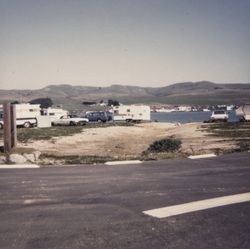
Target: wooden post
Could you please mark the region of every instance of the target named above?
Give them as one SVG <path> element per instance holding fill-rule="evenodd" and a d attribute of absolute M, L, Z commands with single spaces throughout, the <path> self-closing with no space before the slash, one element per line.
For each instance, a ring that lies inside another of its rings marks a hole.
<path fill-rule="evenodd" d="M 9 153 L 11 149 L 11 112 L 10 103 L 6 103 L 4 104 L 3 105 L 4 124 L 4 151 L 5 153 Z"/>
<path fill-rule="evenodd" d="M 10 104 L 11 103 L 5 103 L 3 106 L 4 124 L 4 151 L 5 153 L 9 153 L 13 147 L 15 147 L 17 143 L 16 130 L 16 113 L 15 106 Z"/>
<path fill-rule="evenodd" d="M 16 121 L 16 109 L 15 105 L 11 105 L 11 146 L 12 148 L 17 146 L 17 136 Z"/>

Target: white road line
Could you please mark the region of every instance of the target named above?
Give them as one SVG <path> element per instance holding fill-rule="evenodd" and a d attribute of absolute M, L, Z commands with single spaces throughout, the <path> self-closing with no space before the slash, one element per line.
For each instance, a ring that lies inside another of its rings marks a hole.
<path fill-rule="evenodd" d="M 202 155 L 195 155 L 187 157 L 190 159 L 196 159 L 207 158 L 216 157 L 216 155 L 214 154 L 206 154 Z"/>
<path fill-rule="evenodd" d="M 28 164 L 30 165 L 26 164 L 21 165 L 23 164 L 3 164 L 5 165 L 0 165 L 0 169 L 23 169 L 36 168 L 40 168 L 40 166 L 33 164 Z"/>
<path fill-rule="evenodd" d="M 144 211 L 142 212 L 145 214 L 158 218 L 164 218 L 168 217 L 196 211 L 208 209 L 223 206 L 228 205 L 250 201 L 250 192 L 247 193 L 239 194 L 221 197 L 192 202 L 184 204 L 176 205 L 155 209 Z"/>
<path fill-rule="evenodd" d="M 138 164 L 142 163 L 142 161 L 136 160 L 128 160 L 126 161 L 113 161 L 107 162 L 104 164 L 109 165 L 121 165 L 134 164 Z"/>
<path fill-rule="evenodd" d="M 38 203 L 49 202 L 53 201 L 50 199 L 27 199 L 29 200 L 24 200 L 23 204 L 31 204 Z"/>

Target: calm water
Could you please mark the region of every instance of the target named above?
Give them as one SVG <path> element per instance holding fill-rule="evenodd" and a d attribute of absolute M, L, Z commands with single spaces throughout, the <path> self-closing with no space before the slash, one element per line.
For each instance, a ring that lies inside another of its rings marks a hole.
<path fill-rule="evenodd" d="M 182 123 L 197 122 L 201 122 L 205 120 L 209 120 L 210 117 L 212 112 L 178 112 L 162 113 L 152 112 L 151 115 L 151 119 L 152 121 L 165 122 L 177 122 Z M 238 117 L 235 115 L 235 111 L 230 111 L 229 113 L 228 111 L 229 117 L 229 121 L 232 122 L 236 122 L 238 121 Z"/>

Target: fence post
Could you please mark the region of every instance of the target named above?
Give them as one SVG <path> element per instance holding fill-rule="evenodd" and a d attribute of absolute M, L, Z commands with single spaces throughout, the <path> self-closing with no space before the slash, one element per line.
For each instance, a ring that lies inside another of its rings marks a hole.
<path fill-rule="evenodd" d="M 16 123 L 15 106 L 11 105 L 10 103 L 7 103 L 3 104 L 3 106 L 4 126 L 3 124 L 4 132 L 4 151 L 5 153 L 9 153 L 13 147 L 15 147 L 17 142 L 16 135 Z"/>
<path fill-rule="evenodd" d="M 16 109 L 15 105 L 11 105 L 11 146 L 12 148 L 17 146 L 17 136 L 16 121 Z"/>
<path fill-rule="evenodd" d="M 11 118 L 10 103 L 6 103 L 4 104 L 3 105 L 4 123 L 4 151 L 5 153 L 9 153 L 11 149 Z"/>

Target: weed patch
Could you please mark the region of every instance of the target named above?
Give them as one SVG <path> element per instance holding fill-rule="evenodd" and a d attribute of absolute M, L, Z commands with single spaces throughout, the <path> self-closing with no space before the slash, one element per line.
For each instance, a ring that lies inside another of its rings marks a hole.
<path fill-rule="evenodd" d="M 52 137 L 67 136 L 71 136 L 77 133 L 81 133 L 83 129 L 84 128 L 76 126 L 72 126 L 66 127 L 59 126 L 57 127 L 42 128 L 26 129 L 18 129 L 17 136 L 18 141 L 22 142 L 26 142 L 30 140 L 48 140 L 52 138 Z"/>
<path fill-rule="evenodd" d="M 55 163 L 67 165 L 78 164 L 99 164 L 104 163 L 108 161 L 112 161 L 115 159 L 110 157 L 92 156 L 80 156 L 76 155 L 64 156 L 58 156 L 52 155 L 44 154 L 40 156 L 41 163 L 44 164 L 57 164 Z"/>
<path fill-rule="evenodd" d="M 182 142 L 178 139 L 166 138 L 168 139 L 163 139 L 156 141 L 152 144 L 151 144 L 147 150 L 147 152 L 151 153 L 160 152 L 175 152 L 179 150 L 181 146 Z"/>
<path fill-rule="evenodd" d="M 174 159 L 186 158 L 187 156 L 187 155 L 181 152 L 168 152 L 152 153 L 146 153 L 144 152 L 141 157 L 141 160 L 146 161 L 157 160 Z"/>
<path fill-rule="evenodd" d="M 215 123 L 217 124 L 202 125 L 201 127 L 204 131 L 208 132 L 210 136 L 214 136 L 226 138 L 240 139 L 245 138 L 250 140 L 250 124 L 248 123 Z"/>
<path fill-rule="evenodd" d="M 23 142 L 27 142 L 30 140 L 48 140 L 54 137 L 67 136 L 71 136 L 75 134 L 80 133 L 85 129 L 90 128 L 97 128 L 101 127 L 106 128 L 104 127 L 121 126 L 133 126 L 133 124 L 127 123 L 90 123 L 83 127 L 81 126 L 56 126 L 45 128 L 39 128 L 27 129 L 21 128 L 17 130 L 17 137 L 18 141 Z"/>
<path fill-rule="evenodd" d="M 217 138 L 221 138 L 225 139 L 220 142 L 229 141 L 227 142 L 232 142 L 235 146 L 231 149 L 225 149 L 217 148 L 216 152 L 218 155 L 231 153 L 236 152 L 241 152 L 250 150 L 250 123 L 244 123 L 239 122 L 235 123 L 218 123 L 203 125 L 201 126 L 201 130 L 209 133 L 208 136 L 219 137 Z"/>

